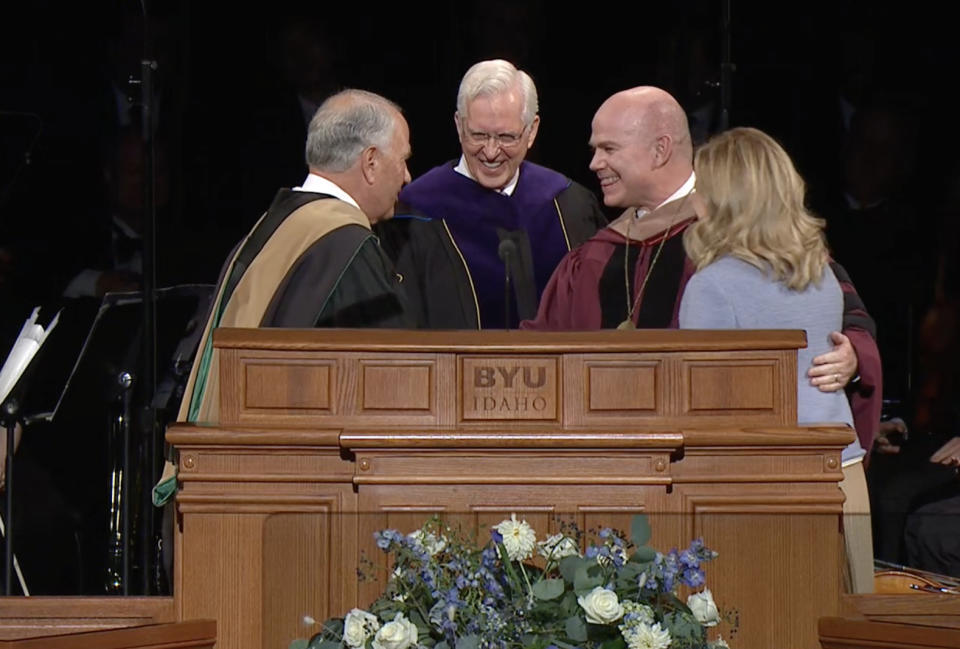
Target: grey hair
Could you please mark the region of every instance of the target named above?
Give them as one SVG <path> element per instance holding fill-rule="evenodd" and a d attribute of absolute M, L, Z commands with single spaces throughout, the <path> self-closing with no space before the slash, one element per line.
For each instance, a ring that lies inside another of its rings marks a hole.
<path fill-rule="evenodd" d="M 397 116 L 402 112 L 398 106 L 382 96 L 364 90 L 346 89 L 326 99 L 313 116 L 309 124 L 305 150 L 306 164 L 312 169 L 334 173 L 346 171 L 353 165 L 362 151 L 368 147 L 389 148 L 397 123 Z"/>
<path fill-rule="evenodd" d="M 500 59 L 477 62 L 467 70 L 460 84 L 457 97 L 457 110 L 462 119 L 467 117 L 467 105 L 478 97 L 498 95 L 517 88 L 520 92 L 523 105 L 522 119 L 525 126 L 530 126 L 538 112 L 538 99 L 536 87 L 530 75 L 518 69 L 510 62 Z"/>

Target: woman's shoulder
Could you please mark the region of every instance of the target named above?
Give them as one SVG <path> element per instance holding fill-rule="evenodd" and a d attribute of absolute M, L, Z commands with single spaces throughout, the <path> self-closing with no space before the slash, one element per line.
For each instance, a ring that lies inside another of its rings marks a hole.
<path fill-rule="evenodd" d="M 739 258 L 729 255 L 725 255 L 718 258 L 702 269 L 697 272 L 705 277 L 725 278 L 734 277 L 764 277 L 765 275 L 761 270 L 749 263 Z"/>

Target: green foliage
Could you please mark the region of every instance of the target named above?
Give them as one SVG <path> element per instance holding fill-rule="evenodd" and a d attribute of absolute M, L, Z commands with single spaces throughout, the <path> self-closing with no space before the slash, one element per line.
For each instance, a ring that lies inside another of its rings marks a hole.
<path fill-rule="evenodd" d="M 458 638 L 456 642 L 455 649 L 478 649 L 479 647 L 480 640 L 479 636 L 471 634 Z"/>
<path fill-rule="evenodd" d="M 553 578 L 539 581 L 533 584 L 533 593 L 536 598 L 540 600 L 553 600 L 559 598 L 564 594 L 565 588 L 565 583 L 563 579 Z"/>
<path fill-rule="evenodd" d="M 706 646 L 706 633 L 704 628 L 689 611 L 678 610 L 664 614 L 664 622 L 670 628 L 672 638 L 671 649 L 700 649 Z"/>
<path fill-rule="evenodd" d="M 575 615 L 566 619 L 564 627 L 567 636 L 571 641 L 578 642 L 585 642 L 587 639 L 587 625 L 585 619 L 579 615 Z"/>
<path fill-rule="evenodd" d="M 613 529 L 593 531 L 594 539 L 584 550 L 581 532 L 571 524 L 560 525 L 561 532 L 537 543 L 534 531 L 523 521 L 503 520 L 486 546 L 478 547 L 475 539 L 433 517 L 418 531 L 407 536 L 395 530 L 383 530 L 376 535 L 377 543 L 390 557 L 393 570 L 380 596 L 364 611 L 353 610 L 344 618 L 329 619 L 311 639 L 292 642 L 289 649 L 372 649 L 372 640 L 390 624 L 391 644 L 396 649 L 611 649 L 638 649 L 638 632 L 670 632 L 671 649 L 703 647 L 706 631 L 675 593 L 676 586 L 691 574 L 703 584 L 699 563 L 715 557 L 699 540 L 682 553 L 661 554 L 647 545 L 652 534 L 646 516 L 636 516 L 630 525 L 632 545 Z M 344 639 L 345 627 L 351 640 L 364 646 L 348 646 Z M 534 563 L 531 552 L 541 555 Z"/>
<path fill-rule="evenodd" d="M 631 524 L 631 542 L 639 548 L 646 545 L 649 541 L 651 537 L 651 528 L 646 514 L 638 514 L 633 517 Z"/>

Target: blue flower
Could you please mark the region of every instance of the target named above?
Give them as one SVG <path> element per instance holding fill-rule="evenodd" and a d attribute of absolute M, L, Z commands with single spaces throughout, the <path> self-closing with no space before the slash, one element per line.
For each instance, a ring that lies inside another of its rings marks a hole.
<path fill-rule="evenodd" d="M 684 567 L 694 569 L 699 568 L 700 561 L 694 552 L 688 549 L 679 554 L 679 561 Z"/>

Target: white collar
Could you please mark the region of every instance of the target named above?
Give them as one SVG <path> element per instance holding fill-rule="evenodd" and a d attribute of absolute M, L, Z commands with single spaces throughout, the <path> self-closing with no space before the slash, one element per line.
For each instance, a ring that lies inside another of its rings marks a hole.
<path fill-rule="evenodd" d="M 331 180 L 311 172 L 304 181 L 301 186 L 294 187 L 292 191 L 298 191 L 329 194 L 359 209 L 360 208 L 356 201 L 344 190 Z"/>
<path fill-rule="evenodd" d="M 496 191 L 507 196 L 512 196 L 516 188 L 519 177 L 519 166 L 510 182 L 501 189 L 493 191 Z M 466 163 L 465 156 L 462 154 L 458 163 L 454 169 L 456 172 L 476 182 L 476 180 L 470 171 Z"/>
<path fill-rule="evenodd" d="M 642 208 L 637 208 L 636 213 L 636 218 L 641 218 L 645 215 L 671 202 L 686 196 L 694 190 L 695 184 L 695 173 L 692 171 L 687 180 L 672 194 L 665 200 L 658 205 L 653 210 L 649 210 Z"/>

